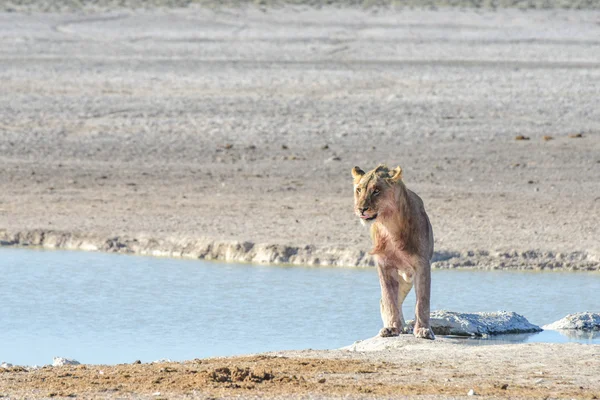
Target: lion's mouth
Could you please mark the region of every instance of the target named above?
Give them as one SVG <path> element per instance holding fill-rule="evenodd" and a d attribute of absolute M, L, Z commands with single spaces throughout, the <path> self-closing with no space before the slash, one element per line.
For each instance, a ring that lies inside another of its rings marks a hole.
<path fill-rule="evenodd" d="M 361 215 L 360 218 L 367 221 L 371 221 L 377 218 L 378 214 L 374 214 L 373 216 Z"/>

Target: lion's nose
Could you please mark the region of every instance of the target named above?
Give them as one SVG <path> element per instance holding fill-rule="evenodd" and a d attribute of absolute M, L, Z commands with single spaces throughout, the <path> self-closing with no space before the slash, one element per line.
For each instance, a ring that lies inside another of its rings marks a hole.
<path fill-rule="evenodd" d="M 364 212 L 369 208 L 367 207 L 363 208 L 359 208 L 359 211 L 362 213 L 360 214 L 364 214 Z"/>

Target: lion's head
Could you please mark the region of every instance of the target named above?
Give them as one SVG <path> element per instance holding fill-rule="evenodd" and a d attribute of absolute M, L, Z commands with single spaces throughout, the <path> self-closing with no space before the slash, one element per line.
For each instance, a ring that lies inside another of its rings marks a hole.
<path fill-rule="evenodd" d="M 365 225 L 370 222 L 374 222 L 378 216 L 388 212 L 393 212 L 395 205 L 395 188 L 402 178 L 402 170 L 399 166 L 390 170 L 386 165 L 379 165 L 378 167 L 366 173 L 359 167 L 355 167 L 351 170 L 354 181 L 354 197 L 355 213 Z"/>

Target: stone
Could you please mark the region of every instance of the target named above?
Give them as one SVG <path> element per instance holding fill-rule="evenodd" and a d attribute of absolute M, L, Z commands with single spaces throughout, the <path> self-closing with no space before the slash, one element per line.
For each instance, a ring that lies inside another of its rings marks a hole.
<path fill-rule="evenodd" d="M 466 394 L 469 396 L 475 396 L 476 394 L 474 390 L 475 389 L 470 389 L 468 393 Z"/>
<path fill-rule="evenodd" d="M 67 365 L 80 365 L 80 362 L 79 362 L 75 360 L 66 358 L 58 357 L 54 357 L 52 367 L 57 367 Z"/>
<path fill-rule="evenodd" d="M 444 310 L 439 310 L 431 313 L 430 321 L 432 329 L 436 335 L 445 335 L 468 336 L 483 337 L 488 335 L 509 334 L 537 332 L 543 331 L 540 327 L 530 323 L 526 318 L 516 313 L 504 311 L 492 312 L 464 313 L 455 312 Z M 410 329 L 414 326 L 414 321 L 407 321 Z"/>
<path fill-rule="evenodd" d="M 590 331 L 600 331 L 600 313 L 584 312 L 580 312 L 578 313 L 570 314 L 563 318 L 550 324 L 543 326 L 544 329 L 549 330 L 567 330 Z"/>
<path fill-rule="evenodd" d="M 463 313 L 441 310 L 431 312 L 431 327 L 435 334 L 440 336 L 434 341 L 426 341 L 416 338 L 412 334 L 387 337 L 376 336 L 372 338 L 357 341 L 351 345 L 342 348 L 339 350 L 356 351 L 369 351 L 398 350 L 408 347 L 434 345 L 439 342 L 451 342 L 452 338 L 442 338 L 446 335 L 474 337 L 483 337 L 500 334 L 519 334 L 543 331 L 541 328 L 528 322 L 526 318 L 516 313 L 503 311 L 493 312 Z M 413 329 L 414 321 L 408 321 L 408 331 Z"/>
<path fill-rule="evenodd" d="M 3 362 L 0 364 L 0 368 L 9 368 L 13 366 L 13 364 L 5 362 Z"/>
<path fill-rule="evenodd" d="M 162 358 L 157 360 L 156 360 L 152 362 L 152 364 L 163 363 L 169 363 L 174 362 L 170 359 L 166 358 Z"/>

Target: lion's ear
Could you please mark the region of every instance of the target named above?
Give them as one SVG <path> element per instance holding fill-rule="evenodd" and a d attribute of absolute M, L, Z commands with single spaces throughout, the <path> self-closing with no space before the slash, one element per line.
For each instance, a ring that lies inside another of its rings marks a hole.
<path fill-rule="evenodd" d="M 383 171 L 388 171 L 388 167 L 384 164 L 379 164 L 375 169 L 375 173 Z"/>
<path fill-rule="evenodd" d="M 365 173 L 360 167 L 356 166 L 352 169 L 352 174 L 355 183 L 358 182 Z"/>
<path fill-rule="evenodd" d="M 401 180 L 402 178 L 402 168 L 399 166 L 398 166 L 389 172 L 391 177 L 388 179 L 392 182 L 395 183 Z"/>

